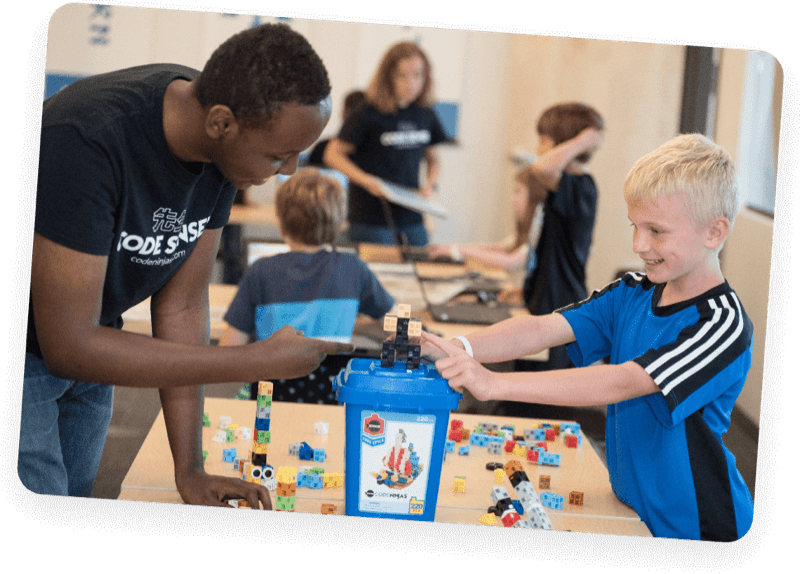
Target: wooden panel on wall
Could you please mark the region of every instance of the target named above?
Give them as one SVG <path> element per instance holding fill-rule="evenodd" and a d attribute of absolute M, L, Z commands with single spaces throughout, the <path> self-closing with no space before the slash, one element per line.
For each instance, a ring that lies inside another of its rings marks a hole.
<path fill-rule="evenodd" d="M 541 113 L 549 106 L 559 102 L 581 101 L 595 107 L 604 118 L 606 125 L 604 146 L 591 161 L 589 168 L 597 183 L 600 196 L 592 251 L 587 270 L 587 287 L 591 290 L 607 284 L 618 269 L 638 269 L 640 264 L 631 247 L 631 237 L 622 187 L 626 175 L 635 160 L 675 135 L 678 131 L 684 55 L 682 46 L 520 35 L 515 38 L 512 54 L 512 78 L 510 88 L 506 151 L 519 147 L 534 151 L 537 144 L 536 123 Z M 514 169 L 508 168 L 507 177 L 511 182 Z"/>

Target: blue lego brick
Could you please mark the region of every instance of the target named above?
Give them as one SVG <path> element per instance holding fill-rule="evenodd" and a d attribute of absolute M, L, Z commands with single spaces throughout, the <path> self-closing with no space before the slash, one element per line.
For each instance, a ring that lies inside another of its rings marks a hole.
<path fill-rule="evenodd" d="M 270 428 L 270 418 L 255 418 L 255 431 L 268 431 Z"/>
<path fill-rule="evenodd" d="M 455 441 L 449 439 L 445 441 L 445 452 L 454 452 L 455 450 Z"/>
<path fill-rule="evenodd" d="M 298 471 L 296 479 L 296 485 L 298 488 L 303 487 L 309 487 L 310 477 L 314 475 L 307 474 L 303 472 Z"/>
<path fill-rule="evenodd" d="M 460 447 L 459 448 L 459 455 L 468 455 L 470 451 L 470 449 L 469 445 L 465 445 Z"/>
<path fill-rule="evenodd" d="M 235 447 L 228 449 L 223 449 L 223 462 L 234 462 L 236 458 L 237 454 Z"/>
<path fill-rule="evenodd" d="M 324 449 L 313 449 L 313 460 L 317 462 L 324 462 L 326 457 L 326 453 Z"/>
<path fill-rule="evenodd" d="M 309 487 L 313 489 L 322 489 L 324 483 L 323 479 L 323 475 L 319 474 L 311 475 L 310 474 Z"/>
<path fill-rule="evenodd" d="M 301 442 L 298 453 L 300 460 L 312 460 L 313 456 L 313 449 L 305 442 Z"/>
<path fill-rule="evenodd" d="M 549 492 L 542 492 L 540 495 L 540 500 L 542 505 L 556 510 L 562 510 L 564 506 L 564 497 L 560 495 Z"/>
<path fill-rule="evenodd" d="M 517 512 L 520 516 L 524 515 L 524 508 L 520 500 L 512 500 L 512 503 Z"/>
<path fill-rule="evenodd" d="M 534 430 L 534 440 L 537 441 L 542 441 L 546 440 L 546 433 L 545 429 L 541 428 L 542 429 L 538 428 Z"/>
<path fill-rule="evenodd" d="M 553 466 L 560 466 L 561 455 L 556 453 L 544 452 L 540 452 L 538 461 L 540 465 L 541 464 Z"/>

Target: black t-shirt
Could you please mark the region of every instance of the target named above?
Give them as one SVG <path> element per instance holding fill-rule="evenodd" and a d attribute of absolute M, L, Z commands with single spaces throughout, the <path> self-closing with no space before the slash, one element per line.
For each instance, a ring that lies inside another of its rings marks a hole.
<path fill-rule="evenodd" d="M 349 160 L 366 172 L 387 181 L 415 189 L 419 187 L 419 170 L 427 148 L 447 140 L 447 135 L 433 110 L 413 104 L 394 113 L 383 113 L 365 102 L 356 106 L 348 115 L 339 133 L 339 138 L 354 145 L 355 149 Z M 383 226 L 387 223 L 380 200 L 359 186 L 351 183 L 348 198 L 348 217 L 350 221 Z M 392 216 L 395 225 L 402 227 L 422 222 L 422 214 L 391 203 Z"/>
<path fill-rule="evenodd" d="M 564 173 L 555 192 L 549 193 L 545 201 L 542 229 L 536 248 L 530 255 L 535 258 L 535 267 L 529 271 L 524 284 L 524 295 L 526 306 L 532 314 L 543 315 L 569 304 L 582 300 L 587 297 L 585 268 L 589 256 L 596 213 L 598 192 L 594 181 L 590 174 L 574 175 Z"/>
<path fill-rule="evenodd" d="M 163 129 L 163 104 L 166 88 L 175 79 L 193 80 L 200 72 L 180 65 L 160 64 L 142 66 L 90 77 L 71 84 L 44 102 L 34 231 L 54 242 L 80 252 L 108 257 L 100 320 L 101 325 L 122 328 L 122 313 L 160 290 L 188 258 L 204 229 L 225 226 L 236 191 L 213 164 L 180 162 L 169 150 Z M 31 300 L 28 322 L 28 351 L 41 355 L 33 321 L 33 306 Z"/>

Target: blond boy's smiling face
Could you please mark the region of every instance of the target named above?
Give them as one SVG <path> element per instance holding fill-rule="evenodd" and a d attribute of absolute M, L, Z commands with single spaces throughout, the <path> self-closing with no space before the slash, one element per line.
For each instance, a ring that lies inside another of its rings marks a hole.
<path fill-rule="evenodd" d="M 696 225 L 687 208 L 682 197 L 678 195 L 665 195 L 652 202 L 647 201 L 628 204 L 628 216 L 633 228 L 633 250 L 644 262 L 648 278 L 654 283 L 666 283 L 662 304 L 667 304 L 687 299 L 699 295 L 723 281 L 717 256 L 714 250 L 718 244 L 712 223 L 701 226 Z"/>

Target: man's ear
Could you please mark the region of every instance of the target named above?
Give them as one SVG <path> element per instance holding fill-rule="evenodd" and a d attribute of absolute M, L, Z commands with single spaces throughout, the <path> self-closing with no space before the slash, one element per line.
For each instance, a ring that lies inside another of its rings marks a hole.
<path fill-rule="evenodd" d="M 724 242 L 728 235 L 730 230 L 730 221 L 725 217 L 719 216 L 711 220 L 707 233 L 706 245 L 708 248 L 713 250 L 717 248 Z"/>
<path fill-rule="evenodd" d="M 238 132 L 239 128 L 236 118 L 230 108 L 224 105 L 217 104 L 211 107 L 206 114 L 204 127 L 207 134 L 211 139 L 220 140 L 230 135 L 233 135 Z"/>

